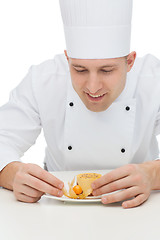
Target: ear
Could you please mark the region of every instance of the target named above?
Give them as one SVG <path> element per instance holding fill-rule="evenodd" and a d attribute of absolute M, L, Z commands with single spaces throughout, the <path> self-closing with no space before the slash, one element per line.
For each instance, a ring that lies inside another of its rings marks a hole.
<path fill-rule="evenodd" d="M 67 52 L 68 51 L 64 50 L 65 55 L 67 59 L 68 62 L 69 60 L 69 56 L 68 58 Z"/>
<path fill-rule="evenodd" d="M 134 64 L 136 58 L 136 54 L 137 55 L 135 51 L 131 52 L 127 57 L 127 72 L 129 72 L 132 68 Z"/>

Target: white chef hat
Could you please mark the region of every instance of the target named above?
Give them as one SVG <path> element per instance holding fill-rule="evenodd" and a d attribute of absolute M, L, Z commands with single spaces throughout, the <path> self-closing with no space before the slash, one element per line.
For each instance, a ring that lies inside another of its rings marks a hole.
<path fill-rule="evenodd" d="M 64 30 L 66 43 L 66 47 L 68 56 L 72 58 L 85 59 L 95 59 L 114 58 L 126 56 L 130 53 L 131 24 L 132 14 L 132 0 L 60 0 L 60 5 L 61 13 L 64 26 Z"/>

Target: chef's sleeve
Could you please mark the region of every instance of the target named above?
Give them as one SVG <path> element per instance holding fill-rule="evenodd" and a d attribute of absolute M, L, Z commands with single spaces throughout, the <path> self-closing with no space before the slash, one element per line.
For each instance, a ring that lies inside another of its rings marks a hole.
<path fill-rule="evenodd" d="M 156 118 L 155 126 L 154 133 L 156 136 L 160 134 L 160 108 Z"/>
<path fill-rule="evenodd" d="M 8 164 L 14 161 L 21 161 L 21 158 L 24 154 L 35 142 L 37 138 L 41 131 L 41 123 L 39 114 L 38 110 L 38 106 L 35 98 L 34 89 L 34 85 L 32 77 L 32 66 L 28 72 L 26 76 L 18 86 L 11 91 L 8 103 L 0 107 L 0 171 Z"/>

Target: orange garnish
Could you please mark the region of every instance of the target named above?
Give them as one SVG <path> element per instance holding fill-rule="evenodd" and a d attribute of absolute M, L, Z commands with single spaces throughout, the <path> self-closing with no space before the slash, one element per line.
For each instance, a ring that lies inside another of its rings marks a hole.
<path fill-rule="evenodd" d="M 77 185 L 73 187 L 74 192 L 78 195 L 82 193 L 83 191 L 81 187 L 82 186 Z"/>

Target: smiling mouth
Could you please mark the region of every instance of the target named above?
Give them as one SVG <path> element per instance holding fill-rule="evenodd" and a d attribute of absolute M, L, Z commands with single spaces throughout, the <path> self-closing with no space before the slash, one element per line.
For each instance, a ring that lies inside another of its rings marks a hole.
<path fill-rule="evenodd" d="M 96 98 L 104 96 L 104 94 L 100 95 L 93 95 L 88 93 L 88 95 L 94 98 Z"/>
<path fill-rule="evenodd" d="M 102 100 L 102 98 L 107 94 L 98 95 L 94 95 L 87 93 L 86 93 L 89 99 L 90 100 L 94 101 L 98 101 Z"/>

